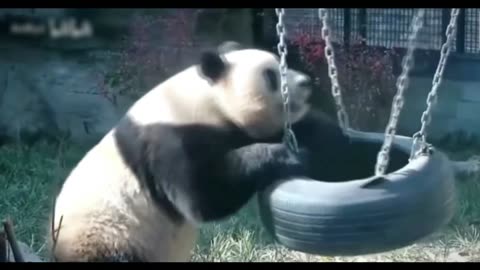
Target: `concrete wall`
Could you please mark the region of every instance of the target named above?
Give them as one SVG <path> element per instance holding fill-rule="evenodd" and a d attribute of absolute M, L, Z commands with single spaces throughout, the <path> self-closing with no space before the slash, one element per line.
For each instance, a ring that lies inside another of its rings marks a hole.
<path fill-rule="evenodd" d="M 448 60 L 444 78 L 438 92 L 438 102 L 434 110 L 430 127 L 428 131 L 432 139 L 440 139 L 450 133 L 464 132 L 466 134 L 480 137 L 480 59 L 473 56 L 468 57 L 452 55 Z M 419 130 L 421 123 L 420 121 L 421 115 L 426 108 L 426 101 L 428 93 L 431 89 L 434 70 L 430 70 L 428 75 L 424 73 L 423 76 L 416 76 L 412 77 L 409 88 L 406 92 L 406 101 L 399 125 L 402 133 L 410 135 Z"/>

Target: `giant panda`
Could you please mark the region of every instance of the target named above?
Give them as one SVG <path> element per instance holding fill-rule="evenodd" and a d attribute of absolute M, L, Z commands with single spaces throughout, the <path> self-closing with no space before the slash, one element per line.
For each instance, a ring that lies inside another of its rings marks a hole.
<path fill-rule="evenodd" d="M 278 57 L 264 50 L 231 46 L 238 43 L 226 43 L 218 49 L 202 53 L 198 63 L 169 78 L 144 95 L 130 107 L 124 116 L 79 162 L 66 178 L 56 199 L 52 219 L 53 225 L 51 247 L 53 261 L 114 262 L 141 262 L 188 261 L 196 241 L 197 230 L 201 224 L 225 218 L 237 212 L 257 192 L 277 179 L 307 173 L 303 160 L 307 155 L 304 149 L 297 154 L 290 151 L 280 140 L 286 117 L 281 94 Z M 301 72 L 288 69 L 288 85 L 290 92 L 290 119 L 305 136 L 304 141 L 309 142 L 310 106 L 308 101 L 311 93 L 310 77 Z"/>

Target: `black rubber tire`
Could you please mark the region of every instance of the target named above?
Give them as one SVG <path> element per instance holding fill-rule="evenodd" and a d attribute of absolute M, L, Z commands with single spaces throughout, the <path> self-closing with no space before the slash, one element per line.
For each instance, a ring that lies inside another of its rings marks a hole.
<path fill-rule="evenodd" d="M 419 157 L 400 169 L 384 176 L 384 179 L 374 177 L 343 182 L 331 183 L 308 179 L 289 179 L 258 195 L 261 219 L 267 229 L 279 243 L 290 249 L 312 254 L 331 256 L 352 256 L 384 252 L 407 246 L 434 232 L 449 222 L 453 216 L 456 205 L 456 197 L 453 171 L 447 156 L 435 149 L 431 155 Z M 382 145 L 384 138 L 384 134 L 349 131 L 349 136 L 356 142 L 374 142 Z M 393 146 L 410 154 L 411 138 L 397 136 Z"/>

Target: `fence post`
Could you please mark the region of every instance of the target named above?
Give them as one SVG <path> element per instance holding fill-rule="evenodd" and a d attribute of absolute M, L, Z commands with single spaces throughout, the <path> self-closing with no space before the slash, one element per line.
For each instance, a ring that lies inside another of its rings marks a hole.
<path fill-rule="evenodd" d="M 460 53 L 464 53 L 465 51 L 465 13 L 466 9 L 462 8 L 459 13 L 457 27 L 456 46 L 456 52 Z"/>
<path fill-rule="evenodd" d="M 366 44 L 367 34 L 367 10 L 364 8 L 360 9 L 359 10 L 359 29 L 360 35 L 365 41 Z"/>
<path fill-rule="evenodd" d="M 442 10 L 442 19 L 441 23 L 442 23 L 441 27 L 442 31 L 441 36 L 442 34 L 442 44 L 446 42 L 446 37 L 445 33 L 449 23 L 450 11 L 452 9 L 444 8 Z"/>
<path fill-rule="evenodd" d="M 264 38 L 264 9 L 258 8 L 253 8 L 251 9 L 252 19 L 252 25 L 253 45 L 256 47 L 261 47 L 263 46 L 265 41 Z"/>
<path fill-rule="evenodd" d="M 349 8 L 344 8 L 344 45 L 347 50 L 350 44 L 351 26 L 351 9 Z"/>

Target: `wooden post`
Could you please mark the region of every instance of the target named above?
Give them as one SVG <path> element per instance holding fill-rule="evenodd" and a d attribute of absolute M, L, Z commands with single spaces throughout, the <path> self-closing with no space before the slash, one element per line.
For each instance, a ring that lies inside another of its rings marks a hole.
<path fill-rule="evenodd" d="M 24 262 L 24 261 L 20 248 L 17 243 L 13 228 L 13 225 L 10 219 L 7 219 L 4 223 L 4 229 L 6 236 L 7 239 L 10 244 L 11 249 L 15 260 L 15 262 Z"/>
<path fill-rule="evenodd" d="M 0 263 L 3 262 L 7 262 L 7 249 L 8 251 L 6 235 L 4 231 L 0 231 Z"/>
<path fill-rule="evenodd" d="M 359 9 L 359 28 L 360 36 L 364 39 L 366 40 L 367 38 L 367 13 L 365 8 L 361 8 L 363 9 Z"/>

